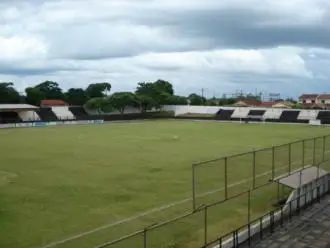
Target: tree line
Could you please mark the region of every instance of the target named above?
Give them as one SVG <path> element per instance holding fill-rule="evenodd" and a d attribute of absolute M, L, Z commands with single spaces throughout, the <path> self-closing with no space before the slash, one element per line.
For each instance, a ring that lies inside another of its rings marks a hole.
<path fill-rule="evenodd" d="M 31 87 L 26 88 L 22 94 L 15 89 L 14 83 L 10 82 L 4 82 L 0 83 L 0 104 L 10 103 L 14 104 L 23 103 L 39 106 L 42 100 L 51 99 L 62 100 L 70 105 L 79 106 L 85 105 L 89 108 L 100 111 L 110 111 L 114 109 L 122 113 L 124 112 L 126 107 L 131 106 L 140 108 L 143 112 L 153 108 L 160 109 L 162 105 L 184 105 L 188 104 L 195 105 L 224 105 L 234 103 L 235 99 L 207 99 L 199 94 L 193 93 L 188 96 L 184 96 L 176 95 L 174 91 L 173 86 L 170 82 L 160 79 L 153 82 L 139 82 L 134 92 L 115 92 L 111 94 L 111 84 L 107 82 L 89 84 L 86 88 L 71 88 L 65 91 L 61 88 L 57 82 L 51 81 L 46 81 Z"/>
<path fill-rule="evenodd" d="M 46 81 L 31 87 L 26 88 L 22 94 L 15 89 L 14 83 L 10 82 L 0 82 L 0 104 L 4 104 L 13 103 L 11 104 L 24 103 L 39 106 L 42 100 L 53 99 L 62 100 L 70 105 L 77 106 L 86 106 L 91 109 L 94 109 L 101 113 L 101 111 L 109 112 L 115 110 L 123 113 L 128 106 L 136 107 L 145 112 L 146 111 L 154 108 L 159 109 L 164 105 L 192 105 L 223 106 L 234 104 L 238 100 L 253 99 L 261 102 L 261 96 L 251 94 L 228 98 L 227 97 L 215 98 L 215 97 L 208 99 L 198 94 L 194 93 L 187 96 L 176 95 L 172 84 L 165 80 L 159 79 L 153 82 L 139 82 L 134 92 L 115 92 L 110 95 L 112 87 L 110 83 L 106 82 L 89 84 L 86 88 L 71 88 L 66 91 L 61 88 L 57 82 L 51 81 Z M 295 103 L 293 99 L 286 99 Z M 297 105 L 296 107 L 302 107 Z"/>

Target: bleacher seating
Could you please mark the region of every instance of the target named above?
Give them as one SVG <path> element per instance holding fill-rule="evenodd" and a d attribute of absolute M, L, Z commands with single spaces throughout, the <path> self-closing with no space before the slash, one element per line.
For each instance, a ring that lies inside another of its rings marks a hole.
<path fill-rule="evenodd" d="M 263 116 L 264 115 L 266 111 L 264 110 L 250 110 L 248 114 L 248 116 Z"/>
<path fill-rule="evenodd" d="M 52 108 L 52 112 L 56 115 L 59 120 L 74 120 L 76 119 L 72 112 L 70 111 L 68 106 L 53 106 Z"/>
<path fill-rule="evenodd" d="M 75 107 L 69 107 L 69 109 L 73 114 L 77 120 L 92 120 L 99 119 L 103 116 L 97 115 L 89 115 L 83 107 L 77 106 L 73 106 Z"/>
<path fill-rule="evenodd" d="M 76 118 L 76 119 L 83 120 L 87 117 L 88 117 L 88 115 L 84 108 L 79 106 L 74 106 L 76 107 L 69 107 L 69 109 L 73 114 Z"/>
<path fill-rule="evenodd" d="M 216 119 L 219 120 L 227 120 L 227 121 L 231 120 L 231 117 L 234 111 L 235 110 L 230 109 L 232 110 L 225 109 L 221 109 L 217 112 L 216 117 Z"/>
<path fill-rule="evenodd" d="M 302 120 L 298 120 L 298 117 L 300 112 L 299 110 L 297 111 L 288 111 L 284 110 L 281 115 L 279 119 L 280 122 L 293 123 L 304 123 L 304 121 Z M 308 123 L 308 122 L 309 121 L 305 122 Z"/>
<path fill-rule="evenodd" d="M 0 112 L 0 122 L 1 124 L 14 123 L 18 123 L 22 122 L 22 121 L 19 116 L 17 112 Z"/>
<path fill-rule="evenodd" d="M 330 124 L 330 111 L 319 111 L 318 116 L 317 114 L 317 119 L 322 121 L 320 122 L 323 124 Z"/>
<path fill-rule="evenodd" d="M 58 121 L 58 120 L 57 116 L 53 113 L 52 109 L 48 107 L 44 107 L 37 110 L 37 113 L 41 119 L 41 120 L 46 122 L 47 121 Z"/>
<path fill-rule="evenodd" d="M 266 121 L 271 122 L 278 122 L 281 115 L 283 111 L 282 109 L 267 109 L 263 116 Z"/>
<path fill-rule="evenodd" d="M 300 110 L 300 113 L 298 117 L 298 120 L 314 120 L 316 119 L 319 112 L 319 110 Z"/>
<path fill-rule="evenodd" d="M 243 107 L 241 108 L 236 108 L 231 116 L 231 120 L 243 120 L 247 119 L 249 111 L 249 108 Z"/>
<path fill-rule="evenodd" d="M 30 110 L 28 111 L 22 111 L 18 112 L 18 114 L 20 118 L 23 122 L 31 122 L 40 121 L 40 117 L 38 115 L 35 111 Z"/>

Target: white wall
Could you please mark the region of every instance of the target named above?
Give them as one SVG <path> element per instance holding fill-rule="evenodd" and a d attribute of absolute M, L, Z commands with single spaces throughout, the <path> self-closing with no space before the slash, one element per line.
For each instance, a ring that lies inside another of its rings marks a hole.
<path fill-rule="evenodd" d="M 141 110 L 138 108 L 130 107 L 126 107 L 124 113 L 124 114 L 128 114 L 141 113 Z M 90 115 L 99 115 L 99 112 L 97 110 L 93 110 L 86 108 L 85 107 L 85 111 Z M 114 111 L 106 113 L 102 111 L 101 112 L 102 115 L 111 115 L 122 114 L 119 111 L 115 110 Z"/>
<path fill-rule="evenodd" d="M 57 107 L 52 107 L 52 110 L 57 117 L 61 120 L 61 119 L 65 120 L 70 119 L 76 119 L 75 117 L 69 109 L 69 107 L 65 106 L 55 106 Z"/>
<path fill-rule="evenodd" d="M 236 108 L 231 117 L 232 118 L 247 118 L 249 112 L 251 108 L 241 107 L 237 107 L 239 108 Z"/>
<path fill-rule="evenodd" d="M 314 120 L 316 119 L 319 112 L 319 110 L 301 110 L 301 111 L 298 117 L 299 120 Z"/>
<path fill-rule="evenodd" d="M 40 119 L 40 118 L 36 112 L 34 111 L 22 111 L 18 112 L 19 117 L 23 120 L 21 121 L 39 121 Z"/>
<path fill-rule="evenodd" d="M 163 110 L 168 111 L 174 111 L 176 116 L 190 113 L 201 114 L 215 114 L 219 111 L 221 107 L 215 106 L 201 106 L 183 105 L 165 105 L 163 108 Z"/>
<path fill-rule="evenodd" d="M 263 117 L 266 119 L 279 119 L 283 111 L 283 109 L 267 109 Z"/>

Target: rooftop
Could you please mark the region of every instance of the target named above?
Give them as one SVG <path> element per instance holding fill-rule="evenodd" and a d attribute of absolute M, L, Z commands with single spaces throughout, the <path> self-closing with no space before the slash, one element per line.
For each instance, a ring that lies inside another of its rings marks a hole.
<path fill-rule="evenodd" d="M 4 111 L 13 110 L 31 110 L 38 109 L 38 107 L 32 105 L 26 104 L 0 104 L 0 110 Z"/>

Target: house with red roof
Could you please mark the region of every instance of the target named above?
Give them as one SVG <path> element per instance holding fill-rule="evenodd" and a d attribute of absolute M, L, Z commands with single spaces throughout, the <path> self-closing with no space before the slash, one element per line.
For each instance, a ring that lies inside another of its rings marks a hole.
<path fill-rule="evenodd" d="M 299 103 L 302 104 L 315 104 L 316 102 L 316 100 L 319 95 L 320 94 L 304 94 L 300 96 L 299 99 Z"/>
<path fill-rule="evenodd" d="M 303 105 L 304 108 L 308 108 L 325 109 L 329 109 L 330 107 L 330 94 L 329 94 L 323 93 L 325 94 L 304 94 L 299 97 L 299 103 Z"/>
<path fill-rule="evenodd" d="M 322 94 L 318 95 L 317 100 L 316 98 L 316 103 L 319 104 L 330 104 L 330 94 Z"/>

